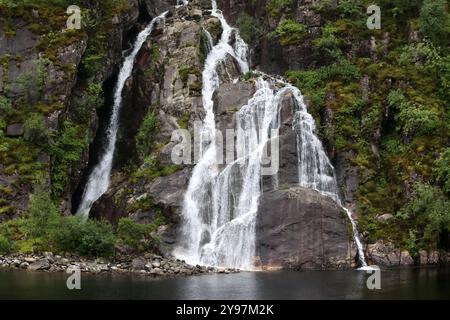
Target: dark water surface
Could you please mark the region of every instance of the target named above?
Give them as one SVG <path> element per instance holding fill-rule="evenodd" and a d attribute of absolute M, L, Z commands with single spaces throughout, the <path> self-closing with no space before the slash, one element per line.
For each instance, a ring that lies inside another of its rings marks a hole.
<path fill-rule="evenodd" d="M 244 272 L 237 274 L 220 274 L 160 279 L 156 279 L 137 275 L 81 275 L 81 290 L 68 290 L 66 286 L 67 273 L 52 273 L 8 271 L 0 271 L 0 299 L 390 299 L 450 299 L 450 267 L 428 267 L 420 268 L 381 270 L 381 290 L 369 290 L 366 286 L 367 277 L 371 276 L 364 271 L 351 270 L 345 271 L 302 271 Z"/>

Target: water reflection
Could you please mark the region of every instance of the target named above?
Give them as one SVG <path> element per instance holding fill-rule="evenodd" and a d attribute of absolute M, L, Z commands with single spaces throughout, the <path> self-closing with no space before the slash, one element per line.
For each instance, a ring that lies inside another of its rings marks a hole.
<path fill-rule="evenodd" d="M 142 276 L 82 275 L 81 284 L 82 290 L 67 290 L 66 285 L 67 274 L 61 273 L 0 272 L 0 299 L 431 299 L 450 299 L 450 268 L 429 267 L 391 270 L 381 270 L 381 290 L 368 290 L 366 284 L 367 278 L 371 275 L 363 271 L 352 270 L 344 271 L 315 271 L 293 272 L 282 271 L 272 272 L 245 272 L 238 274 L 223 275 L 223 274 L 163 279 L 155 279 Z"/>

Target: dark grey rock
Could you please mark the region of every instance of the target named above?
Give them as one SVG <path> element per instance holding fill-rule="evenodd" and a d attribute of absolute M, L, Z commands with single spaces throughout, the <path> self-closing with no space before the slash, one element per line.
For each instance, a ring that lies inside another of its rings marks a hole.
<path fill-rule="evenodd" d="M 132 260 L 131 265 L 131 269 L 132 271 L 136 271 L 145 270 L 146 260 L 140 257 Z"/>
<path fill-rule="evenodd" d="M 32 263 L 28 266 L 27 270 L 35 271 L 42 270 L 46 270 L 50 268 L 50 264 L 47 259 L 42 259 L 37 261 L 33 263 Z"/>
<path fill-rule="evenodd" d="M 11 137 L 24 135 L 23 134 L 24 132 L 24 125 L 20 123 L 16 123 L 18 124 L 12 124 L 7 126 L 6 131 L 6 135 Z"/>
<path fill-rule="evenodd" d="M 261 197 L 256 226 L 256 245 L 257 259 L 263 267 L 305 268 L 309 269 L 314 268 L 337 268 L 350 267 L 353 256 L 349 257 L 350 247 L 349 222 L 339 207 L 331 198 L 323 196 L 316 191 L 299 187 L 292 187 L 285 190 L 277 190 L 264 193 Z"/>

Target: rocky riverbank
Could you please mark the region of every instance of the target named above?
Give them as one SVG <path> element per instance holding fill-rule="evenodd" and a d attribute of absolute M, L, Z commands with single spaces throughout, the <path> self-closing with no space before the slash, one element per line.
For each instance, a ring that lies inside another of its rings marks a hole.
<path fill-rule="evenodd" d="M 102 259 L 88 259 L 69 254 L 63 255 L 56 255 L 50 252 L 43 253 L 23 254 L 12 254 L 4 256 L 0 256 L 0 269 L 51 272 L 64 272 L 69 268 L 78 268 L 83 272 L 94 274 L 107 273 L 115 273 L 119 274 L 132 273 L 154 276 L 186 276 L 217 273 L 223 273 L 227 274 L 240 272 L 238 269 L 220 268 L 209 267 L 197 265 L 195 266 L 187 264 L 186 262 L 178 259 L 168 258 L 149 253 L 140 256 L 128 257 L 109 261 Z"/>
<path fill-rule="evenodd" d="M 416 265 L 425 265 L 448 264 L 450 263 L 450 253 L 446 252 L 420 250 L 417 256 L 413 257 L 411 255 L 408 251 L 397 248 L 391 243 L 382 241 L 381 240 L 375 243 L 367 245 L 366 256 L 370 264 L 377 265 L 383 267 L 409 266 Z"/>

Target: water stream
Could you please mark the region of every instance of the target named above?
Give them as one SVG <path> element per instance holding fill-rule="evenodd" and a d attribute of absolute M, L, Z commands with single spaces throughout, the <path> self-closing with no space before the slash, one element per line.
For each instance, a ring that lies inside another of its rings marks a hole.
<path fill-rule="evenodd" d="M 163 21 L 167 12 L 165 12 L 151 21 L 146 28 L 139 33 L 130 53 L 125 59 L 119 73 L 116 86 L 114 92 L 114 100 L 111 118 L 107 129 L 106 138 L 106 145 L 105 150 L 101 156 L 98 164 L 93 169 L 89 177 L 83 193 L 82 199 L 78 209 L 78 214 L 87 218 L 90 210 L 94 202 L 102 196 L 107 190 L 109 186 L 114 154 L 116 146 L 117 135 L 119 127 L 119 116 L 122 103 L 122 92 L 126 82 L 130 76 L 133 69 L 135 58 L 144 43 L 153 30 L 156 24 Z"/>
<path fill-rule="evenodd" d="M 174 250 L 174 255 L 193 264 L 233 267 L 248 270 L 254 269 L 255 246 L 255 227 L 259 197 L 262 191 L 261 182 L 261 162 L 266 144 L 276 138 L 279 125 L 278 115 L 282 100 L 288 93 L 293 97 L 297 108 L 292 128 L 297 134 L 298 167 L 299 185 L 316 190 L 327 196 L 331 197 L 342 207 L 333 168 L 315 132 L 315 122 L 305 106 L 301 92 L 296 88 L 283 81 L 263 74 L 255 81 L 256 91 L 252 98 L 236 114 L 236 148 L 239 158 L 222 169 L 218 162 L 220 152 L 216 139 L 216 125 L 213 109 L 213 93 L 221 85 L 217 67 L 229 56 L 233 57 L 240 67 L 242 73 L 248 72 L 249 68 L 247 60 L 248 48 L 235 29 L 229 26 L 221 12 L 217 8 L 216 0 L 212 0 L 212 15 L 219 19 L 223 30 L 221 38 L 215 46 L 210 43 L 211 49 L 207 56 L 203 75 L 203 103 L 206 113 L 203 125 L 201 148 L 201 158 L 193 171 L 184 200 L 183 211 L 182 234 L 183 244 Z M 349 210 L 344 208 L 351 222 L 361 266 L 367 267 L 356 225 Z M 231 40 L 232 35 L 234 41 L 232 47 Z M 211 36 L 207 35 L 212 43 Z"/>

